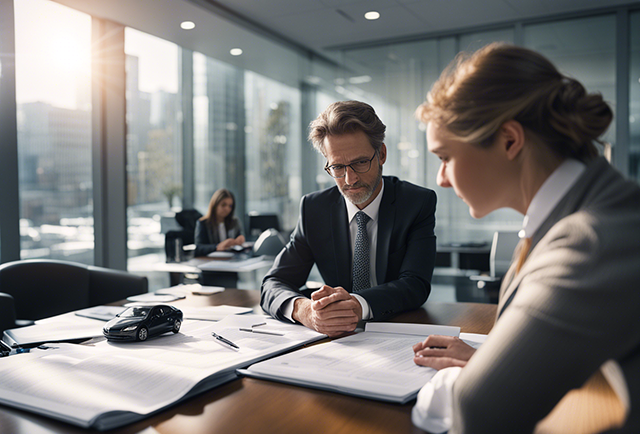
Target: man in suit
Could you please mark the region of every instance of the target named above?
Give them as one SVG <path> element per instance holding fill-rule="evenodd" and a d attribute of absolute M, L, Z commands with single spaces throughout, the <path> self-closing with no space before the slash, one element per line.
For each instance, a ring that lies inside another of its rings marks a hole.
<path fill-rule="evenodd" d="M 311 125 L 310 140 L 327 161 L 325 169 L 336 182 L 334 187 L 307 195 L 301 200 L 299 221 L 288 244 L 278 255 L 272 268 L 264 278 L 261 293 L 261 306 L 275 318 L 296 322 L 331 336 L 353 331 L 360 320 L 381 320 L 402 311 L 420 307 L 428 298 L 436 253 L 434 232 L 436 196 L 432 191 L 392 177 L 382 176 L 382 168 L 387 156 L 384 140 L 385 127 L 369 104 L 354 101 L 332 103 Z M 308 298 L 300 291 L 315 263 L 325 284 Z"/>

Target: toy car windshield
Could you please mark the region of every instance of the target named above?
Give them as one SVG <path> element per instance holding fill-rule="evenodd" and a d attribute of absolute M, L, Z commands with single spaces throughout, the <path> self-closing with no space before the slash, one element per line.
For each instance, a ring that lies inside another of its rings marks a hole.
<path fill-rule="evenodd" d="M 123 318 L 141 318 L 146 317 L 150 310 L 150 307 L 130 307 L 118 315 L 116 316 Z"/>

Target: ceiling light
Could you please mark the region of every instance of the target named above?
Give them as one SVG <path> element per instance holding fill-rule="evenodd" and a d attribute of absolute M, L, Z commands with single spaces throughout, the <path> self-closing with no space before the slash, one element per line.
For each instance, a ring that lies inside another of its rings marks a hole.
<path fill-rule="evenodd" d="M 195 28 L 195 23 L 192 21 L 183 21 L 180 25 L 181 28 L 185 30 L 190 30 Z"/>
<path fill-rule="evenodd" d="M 365 19 L 370 20 L 377 20 L 379 17 L 380 19 L 380 13 L 376 11 L 369 11 L 364 14 Z"/>
<path fill-rule="evenodd" d="M 354 84 L 361 84 L 370 82 L 373 79 L 368 75 L 364 75 L 362 76 L 350 77 L 349 79 L 349 83 Z"/>
<path fill-rule="evenodd" d="M 230 50 L 230 54 L 233 56 L 239 56 L 243 54 L 243 50 L 239 48 L 234 48 Z"/>

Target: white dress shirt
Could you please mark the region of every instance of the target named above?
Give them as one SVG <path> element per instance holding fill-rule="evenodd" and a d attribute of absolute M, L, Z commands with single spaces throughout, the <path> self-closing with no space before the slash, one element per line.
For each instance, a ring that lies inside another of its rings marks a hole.
<path fill-rule="evenodd" d="M 377 286 L 376 270 L 375 266 L 376 256 L 378 225 L 378 218 L 381 201 L 384 191 L 384 180 L 381 180 L 382 188 L 376 197 L 368 206 L 361 210 L 349 201 L 342 197 L 346 204 L 347 214 L 349 225 L 351 253 L 353 259 L 357 229 L 357 223 L 354 215 L 359 211 L 365 212 L 371 219 L 367 224 L 367 230 L 370 242 L 370 287 Z M 362 309 L 362 320 L 367 320 L 373 317 L 369 304 L 361 295 L 353 293 L 352 295 L 359 301 Z M 292 315 L 296 299 L 305 297 L 296 297 L 283 304 L 282 311 L 284 316 L 294 322 Z"/>
<path fill-rule="evenodd" d="M 221 242 L 227 239 L 227 233 L 226 228 L 224 222 L 218 224 L 218 234 L 220 242 Z"/>

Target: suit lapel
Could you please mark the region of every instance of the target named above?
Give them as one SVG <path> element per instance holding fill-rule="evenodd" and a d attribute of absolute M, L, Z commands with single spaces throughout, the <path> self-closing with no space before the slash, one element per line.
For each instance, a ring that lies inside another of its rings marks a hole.
<path fill-rule="evenodd" d="M 350 237 L 348 229 L 348 224 L 346 206 L 343 198 L 340 194 L 338 198 L 331 206 L 331 229 L 332 243 L 334 250 L 335 266 L 337 277 L 337 281 L 342 283 L 346 290 L 350 292 L 352 287 L 351 276 L 351 256 Z"/>
<path fill-rule="evenodd" d="M 588 166 L 586 171 L 578 178 L 575 184 L 559 202 L 535 233 L 532 238 L 532 243 L 527 261 L 533 261 L 536 253 L 535 248 L 540 241 L 555 224 L 565 217 L 576 212 L 581 208 L 588 204 L 590 200 L 589 194 L 595 194 L 596 188 L 594 187 L 595 183 L 607 184 L 608 180 L 602 179 L 601 174 L 609 164 L 604 158 L 600 158 Z M 500 292 L 498 310 L 498 318 L 511 302 L 517 291 L 522 278 L 526 273 L 522 272 L 516 275 L 515 270 L 516 260 L 522 245 L 522 239 L 515 250 L 511 265 L 503 280 Z M 525 269 L 527 265 L 526 261 L 523 267 Z"/>
<path fill-rule="evenodd" d="M 497 311 L 498 312 L 497 317 L 499 317 L 510 303 L 515 295 L 523 273 L 516 274 L 517 258 L 521 249 L 523 246 L 524 240 L 521 239 L 518 244 L 515 250 L 508 270 L 503 279 L 500 290 L 499 299 L 499 303 Z"/>
<path fill-rule="evenodd" d="M 395 184 L 387 180 L 384 186 L 384 192 L 381 201 L 378 216 L 378 229 L 376 255 L 376 277 L 378 284 L 384 283 L 387 269 L 389 248 L 392 230 L 393 230 L 396 211 L 393 205 L 396 199 Z"/>

